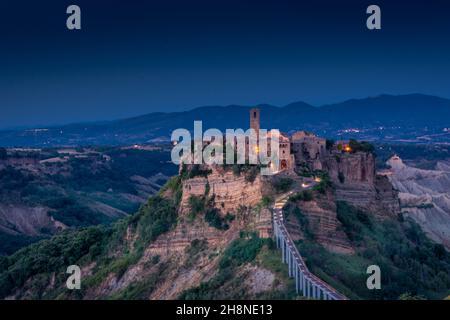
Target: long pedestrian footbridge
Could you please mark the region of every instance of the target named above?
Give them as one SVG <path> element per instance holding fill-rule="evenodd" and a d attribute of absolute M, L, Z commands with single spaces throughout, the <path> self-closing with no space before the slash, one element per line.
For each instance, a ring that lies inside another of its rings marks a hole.
<path fill-rule="evenodd" d="M 349 300 L 345 296 L 316 276 L 310 272 L 297 248 L 294 243 L 285 225 L 285 221 L 283 215 L 283 208 L 294 191 L 292 191 L 277 198 L 273 208 L 273 221 L 274 235 L 277 247 L 282 251 L 282 261 L 288 265 L 289 271 L 289 276 L 295 278 L 295 286 L 297 294 L 299 294 L 309 299 L 330 300 Z"/>

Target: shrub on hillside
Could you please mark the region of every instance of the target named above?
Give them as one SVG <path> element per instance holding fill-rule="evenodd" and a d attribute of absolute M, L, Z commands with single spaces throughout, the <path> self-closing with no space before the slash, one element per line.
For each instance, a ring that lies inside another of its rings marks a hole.
<path fill-rule="evenodd" d="M 225 230 L 229 229 L 229 222 L 233 221 L 235 217 L 229 213 L 228 213 L 222 218 L 218 209 L 214 208 L 208 208 L 205 214 L 205 221 L 211 226 L 217 229 L 221 230 Z"/>
<path fill-rule="evenodd" d="M 351 139 L 350 139 L 349 143 L 350 149 L 351 147 L 352 152 L 363 152 L 372 153 L 375 151 L 375 147 L 371 144 L 367 142 L 363 141 L 359 142 L 357 140 Z"/>
<path fill-rule="evenodd" d="M 56 271 L 60 271 L 63 275 L 66 267 L 77 262 L 81 258 L 89 253 L 90 248 L 94 245 L 103 241 L 107 234 L 104 229 L 97 227 L 91 227 L 71 232 L 64 232 L 49 240 L 44 240 L 20 250 L 11 256 L 2 261 L 0 265 L 0 298 L 3 298 L 11 293 L 14 288 L 22 287 L 31 276 L 39 274 L 49 274 Z M 38 293 L 39 288 L 35 288 Z"/>
<path fill-rule="evenodd" d="M 145 205 L 143 205 L 137 214 L 131 217 L 130 224 L 135 227 L 145 244 L 156 239 L 161 234 L 170 230 L 176 223 L 177 213 L 175 204 L 171 201 L 159 196 L 154 196 L 149 199 Z"/>
<path fill-rule="evenodd" d="M 289 200 L 294 202 L 297 201 L 312 201 L 313 199 L 313 194 L 311 191 L 307 190 L 303 190 L 303 191 L 297 193 L 293 195 L 289 198 Z"/>
<path fill-rule="evenodd" d="M 275 179 L 272 183 L 272 184 L 274 188 L 277 192 L 287 192 L 292 186 L 294 181 L 290 178 L 278 178 L 280 179 Z"/>

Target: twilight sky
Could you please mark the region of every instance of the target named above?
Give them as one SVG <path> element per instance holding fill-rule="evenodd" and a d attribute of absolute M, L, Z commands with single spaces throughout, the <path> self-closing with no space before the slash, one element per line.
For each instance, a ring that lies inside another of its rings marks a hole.
<path fill-rule="evenodd" d="M 251 104 L 264 103 L 281 105 L 300 100 L 317 105 L 382 94 L 424 93 L 450 98 L 450 2 L 445 0 L 386 1 L 346 0 L 337 1 L 311 0 L 182 0 L 127 1 L 105 0 L 37 1 L 9 0 L 0 2 L 0 128 L 114 119 L 159 111 L 180 111 L 203 105 Z M 377 3 L 382 9 L 382 31 L 369 31 L 366 27 L 366 7 Z M 66 30 L 66 7 L 71 4 L 80 5 L 82 12 L 82 31 Z"/>

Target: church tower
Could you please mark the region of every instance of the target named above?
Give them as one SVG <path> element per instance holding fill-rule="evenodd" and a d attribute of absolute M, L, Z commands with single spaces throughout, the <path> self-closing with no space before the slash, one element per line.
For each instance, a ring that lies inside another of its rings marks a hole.
<path fill-rule="evenodd" d="M 256 108 L 252 108 L 251 110 L 250 108 L 250 128 L 255 130 L 257 135 L 257 137 L 259 137 L 260 123 L 260 109 Z"/>

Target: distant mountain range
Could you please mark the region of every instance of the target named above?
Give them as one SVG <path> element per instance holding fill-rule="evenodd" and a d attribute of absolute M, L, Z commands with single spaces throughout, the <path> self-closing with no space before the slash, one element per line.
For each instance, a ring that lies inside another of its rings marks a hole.
<path fill-rule="evenodd" d="M 261 110 L 261 128 L 276 128 L 286 132 L 297 130 L 307 130 L 331 138 L 345 138 L 352 137 L 368 140 L 424 142 L 435 141 L 450 141 L 450 132 L 445 128 L 450 127 L 450 100 L 438 97 L 420 94 L 408 95 L 383 95 L 361 99 L 354 99 L 339 103 L 316 107 L 303 102 L 297 102 L 281 107 L 269 105 L 257 105 Z M 157 112 L 126 119 L 104 122 L 74 124 L 44 128 L 33 128 L 21 130 L 0 131 L 0 146 L 32 146 L 126 144 L 168 140 L 172 131 L 177 128 L 193 129 L 193 121 L 202 120 L 204 129 L 215 128 L 223 130 L 227 128 L 248 128 L 248 113 L 251 106 L 229 105 L 231 106 L 208 106 L 195 108 L 189 111 L 165 113 Z"/>

